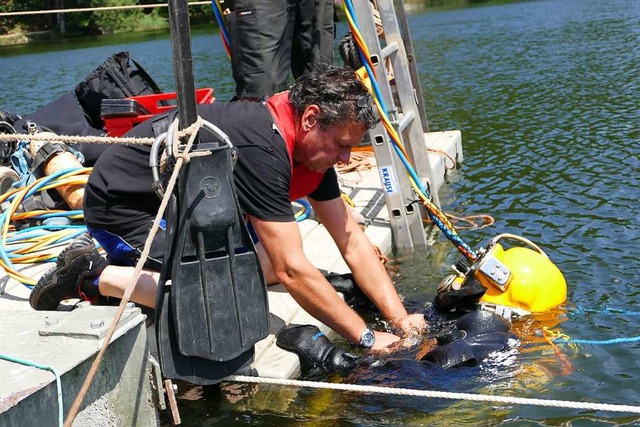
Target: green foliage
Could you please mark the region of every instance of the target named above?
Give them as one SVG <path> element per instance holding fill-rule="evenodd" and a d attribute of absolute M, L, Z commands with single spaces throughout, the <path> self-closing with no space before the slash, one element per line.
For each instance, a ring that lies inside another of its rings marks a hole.
<path fill-rule="evenodd" d="M 198 6 L 190 6 L 189 8 L 190 22 L 193 24 L 215 23 L 215 17 L 213 13 L 211 5 L 200 5 Z"/>
<path fill-rule="evenodd" d="M 7 18 L 0 18 L 0 35 L 7 33 L 9 28 L 13 26 L 11 19 Z M 13 0 L 6 0 L 0 4 L 0 13 L 4 12 L 8 12 L 13 10 Z"/>
<path fill-rule="evenodd" d="M 4 32 L 10 32 L 15 29 L 23 29 L 32 31 L 41 30 L 47 30 L 52 21 L 53 16 L 43 15 L 32 15 L 28 16 L 21 16 L 0 18 L 0 35 Z M 0 0 L 0 12 L 7 12 L 26 11 L 48 9 L 52 7 L 55 0 Z"/>
<path fill-rule="evenodd" d="M 166 22 L 158 15 L 156 9 L 130 9 L 128 10 L 119 10 L 95 12 L 92 15 L 92 25 L 100 34 L 150 29 L 165 26 Z M 102 6 L 122 6 L 139 4 L 136 0 L 93 0 L 94 3 L 102 3 Z"/>
<path fill-rule="evenodd" d="M 65 35 L 101 34 L 162 28 L 168 27 L 168 12 L 166 7 L 156 7 L 158 8 L 86 12 L 79 12 L 60 14 L 31 15 L 15 17 L 0 18 L 0 35 L 12 30 L 33 31 L 63 31 Z M 152 4 L 160 3 L 156 0 L 0 0 L 0 12 L 86 8 Z M 214 22 L 213 14 L 209 5 L 190 6 L 190 18 L 193 23 L 203 23 Z"/>
<path fill-rule="evenodd" d="M 68 34 L 102 34 L 132 31 L 139 29 L 145 29 L 162 27 L 166 25 L 163 19 L 158 16 L 157 12 L 153 9 L 128 9 L 123 10 L 115 10 L 75 13 L 65 14 L 65 32 Z M 135 0 L 66 0 L 65 8 L 112 7 L 140 4 Z"/>

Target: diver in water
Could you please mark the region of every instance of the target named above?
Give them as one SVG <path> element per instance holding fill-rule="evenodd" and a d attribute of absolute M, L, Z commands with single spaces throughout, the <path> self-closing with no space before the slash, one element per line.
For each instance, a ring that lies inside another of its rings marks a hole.
<path fill-rule="evenodd" d="M 509 286 L 500 289 L 474 276 L 474 271 L 461 263 L 457 263 L 457 271 L 463 270 L 461 274 L 448 276 L 440 284 L 433 302 L 424 312 L 430 330 L 414 341 L 413 348 L 417 346 L 416 359 L 433 366 L 446 369 L 459 366 L 478 366 L 493 353 L 508 350 L 517 337 L 511 330 L 511 318 L 553 310 L 566 300 L 566 283 L 559 270 L 543 257 L 524 248 L 512 248 L 507 251 L 512 256 L 509 262 L 513 276 Z M 358 356 L 336 346 L 313 325 L 292 325 L 281 332 L 277 338 L 277 345 L 298 355 L 304 370 L 312 374 L 333 372 L 344 375 L 371 358 L 364 356 Z M 328 274 L 327 278 L 334 288 L 342 293 L 349 305 L 365 311 L 375 308 L 355 284 L 351 275 Z M 531 270 L 531 265 L 536 265 L 536 269 Z"/>
<path fill-rule="evenodd" d="M 510 332 L 510 322 L 505 318 L 489 311 L 476 309 L 474 305 L 484 293 L 484 288 L 478 283 L 467 287 L 462 292 L 454 290 L 439 292 L 433 304 L 424 313 L 432 330 L 418 339 L 416 358 L 430 364 L 445 368 L 463 365 L 478 365 L 491 353 L 505 349 L 513 336 Z M 358 356 L 333 344 L 315 325 L 291 325 L 278 334 L 277 345 L 298 355 L 304 371 L 312 375 L 333 372 L 344 375 L 369 358 Z M 351 306 L 375 308 L 358 289 L 350 274 L 328 276 L 329 280 L 335 288 L 343 293 Z M 448 305 L 441 305 L 445 299 Z"/>

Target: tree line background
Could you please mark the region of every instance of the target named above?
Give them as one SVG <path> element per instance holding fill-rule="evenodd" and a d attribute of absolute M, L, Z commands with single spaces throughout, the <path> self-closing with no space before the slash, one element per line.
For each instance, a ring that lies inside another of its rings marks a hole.
<path fill-rule="evenodd" d="M 65 36 L 106 34 L 138 30 L 146 30 L 168 27 L 168 7 L 158 7 L 146 9 L 122 10 L 57 14 L 30 15 L 22 16 L 0 17 L 0 35 L 9 33 L 49 31 Z M 163 3 L 157 0 L 0 0 L 0 12 L 8 12 L 84 8 L 152 4 Z M 190 18 L 194 23 L 214 22 L 215 19 L 210 5 L 189 6 Z"/>
<path fill-rule="evenodd" d="M 46 31 L 65 36 L 94 35 L 133 31 L 141 31 L 169 27 L 168 7 L 155 7 L 157 8 L 88 12 L 82 12 L 35 15 L 0 17 L 0 35 L 11 33 L 22 33 Z M 65 9 L 121 6 L 130 5 L 139 5 L 163 3 L 165 0 L 0 0 L 0 13 L 7 12 Z M 461 7 L 473 4 L 488 3 L 507 3 L 519 0 L 404 0 L 405 4 L 416 4 L 422 7 Z M 193 24 L 212 23 L 216 21 L 210 5 L 189 6 L 190 19 Z M 342 7 L 337 7 L 337 11 L 340 16 Z"/>

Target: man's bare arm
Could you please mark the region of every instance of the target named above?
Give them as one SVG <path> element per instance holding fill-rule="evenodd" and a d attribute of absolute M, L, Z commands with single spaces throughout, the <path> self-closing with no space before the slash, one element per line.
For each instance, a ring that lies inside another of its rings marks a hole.
<path fill-rule="evenodd" d="M 361 289 L 378 308 L 384 317 L 406 334 L 412 329 L 423 330 L 426 325 L 423 315 L 408 315 L 384 266 L 381 262 L 373 246 L 353 217 L 341 197 L 327 201 L 310 201 L 317 217 L 327 229 L 332 236 L 354 276 L 355 281 Z"/>
<path fill-rule="evenodd" d="M 344 302 L 315 266 L 310 263 L 303 252 L 302 239 L 297 224 L 293 222 L 281 222 L 265 221 L 251 216 L 251 222 L 270 261 L 275 275 L 279 282 L 283 284 L 295 300 L 310 314 L 337 332 L 352 343 L 358 343 L 362 332 L 366 326 L 364 320 Z M 391 334 L 376 332 L 376 342 L 373 349 L 382 349 L 395 341 L 399 338 Z"/>

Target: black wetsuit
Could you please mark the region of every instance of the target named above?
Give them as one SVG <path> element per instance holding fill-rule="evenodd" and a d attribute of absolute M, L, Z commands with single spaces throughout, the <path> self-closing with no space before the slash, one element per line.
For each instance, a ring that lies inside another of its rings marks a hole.
<path fill-rule="evenodd" d="M 510 338 L 515 337 L 510 331 L 510 322 L 498 314 L 481 310 L 475 310 L 463 314 L 454 320 L 442 320 L 446 318 L 431 311 L 429 321 L 432 328 L 437 330 L 435 334 L 439 345 L 425 355 L 421 360 L 431 363 L 443 368 L 448 368 L 463 365 L 478 365 L 492 353 L 503 350 L 507 347 Z M 440 324 L 435 320 L 435 316 L 440 317 Z"/>

